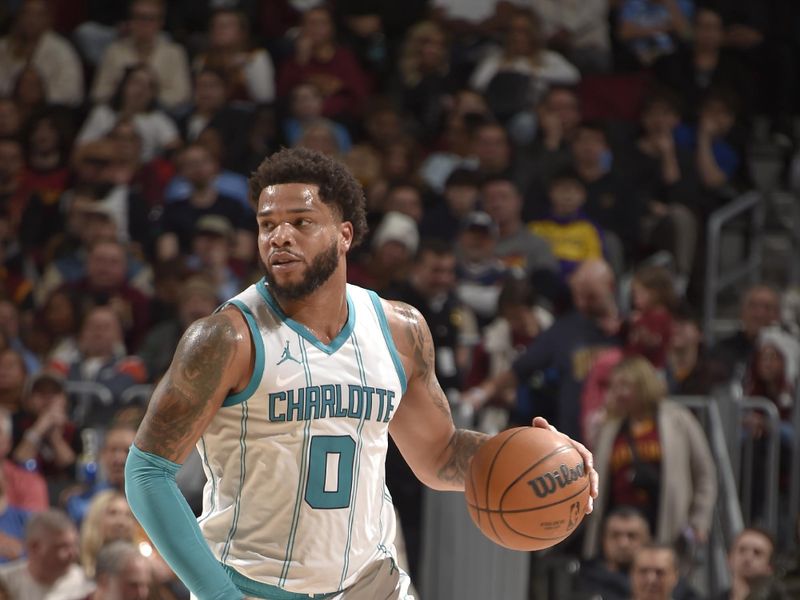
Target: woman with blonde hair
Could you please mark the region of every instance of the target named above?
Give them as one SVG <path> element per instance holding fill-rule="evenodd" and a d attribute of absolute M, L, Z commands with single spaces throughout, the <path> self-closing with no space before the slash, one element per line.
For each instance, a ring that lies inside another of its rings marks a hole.
<path fill-rule="evenodd" d="M 92 500 L 80 529 L 80 561 L 89 577 L 94 577 L 97 554 L 104 545 L 112 541 L 121 540 L 133 542 L 136 528 L 132 513 L 124 494 L 116 490 L 110 489 L 98 493 Z"/>
<path fill-rule="evenodd" d="M 416 120 L 420 127 L 422 135 L 432 140 L 441 128 L 448 104 L 452 103 L 452 94 L 457 87 L 450 74 L 449 53 L 449 45 L 446 33 L 439 24 L 433 21 L 421 21 L 410 28 L 406 34 L 400 56 L 398 70 L 398 92 L 405 112 Z"/>
<path fill-rule="evenodd" d="M 636 356 L 622 360 L 612 371 L 607 401 L 607 416 L 598 434 L 594 453 L 595 463 L 600 479 L 600 494 L 595 501 L 594 513 L 588 521 L 583 551 L 586 558 L 593 558 L 599 550 L 601 526 L 605 514 L 616 507 L 631 506 L 641 510 L 648 520 L 655 542 L 672 545 L 681 542 L 704 543 L 710 528 L 717 491 L 717 483 L 715 465 L 703 430 L 691 412 L 681 405 L 665 399 L 666 385 L 651 363 L 642 357 Z"/>

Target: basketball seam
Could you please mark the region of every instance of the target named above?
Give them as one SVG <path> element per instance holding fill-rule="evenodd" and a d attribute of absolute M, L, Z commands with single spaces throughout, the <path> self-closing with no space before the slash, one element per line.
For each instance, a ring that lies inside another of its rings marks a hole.
<path fill-rule="evenodd" d="M 580 494 L 589 486 L 588 482 L 579 490 L 570 496 L 563 498 L 556 502 L 536 507 L 521 509 L 511 509 L 505 510 L 501 508 L 499 509 L 494 509 L 482 508 L 472 504 L 468 503 L 469 506 L 475 510 L 490 513 L 504 513 L 515 514 L 527 512 L 531 512 L 552 507 L 571 499 Z"/>
<path fill-rule="evenodd" d="M 500 447 L 496 450 L 491 462 L 486 476 L 486 480 L 485 484 L 486 488 L 485 492 L 485 501 L 488 510 L 488 498 L 491 481 L 491 478 L 497 458 L 504 447 L 518 434 L 525 430 L 525 427 L 520 427 L 517 431 L 508 436 L 502 443 Z M 498 532 L 490 516 L 488 520 L 493 532 L 499 541 L 503 539 Z"/>

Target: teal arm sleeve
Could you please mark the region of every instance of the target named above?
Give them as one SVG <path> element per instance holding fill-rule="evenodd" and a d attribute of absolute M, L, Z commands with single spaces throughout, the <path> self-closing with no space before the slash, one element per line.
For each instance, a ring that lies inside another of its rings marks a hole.
<path fill-rule="evenodd" d="M 131 509 L 164 559 L 194 595 L 200 600 L 228 600 L 244 598 L 213 554 L 202 534 L 193 513 L 178 488 L 175 477 L 181 465 L 156 455 L 140 450 L 133 444 L 129 452 L 125 469 L 125 490 Z"/>

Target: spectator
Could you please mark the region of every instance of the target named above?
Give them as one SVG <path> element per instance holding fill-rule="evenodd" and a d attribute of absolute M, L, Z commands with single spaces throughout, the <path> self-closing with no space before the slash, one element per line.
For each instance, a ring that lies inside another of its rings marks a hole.
<path fill-rule="evenodd" d="M 798 373 L 800 369 L 800 342 L 777 326 L 769 326 L 761 329 L 758 335 L 755 350 L 744 378 L 743 391 L 746 396 L 763 397 L 775 402 L 781 421 L 781 436 L 790 447 L 793 436 L 792 414 L 795 400 L 795 391 L 798 381 Z M 761 417 L 749 422 L 753 436 L 762 437 L 767 422 Z"/>
<path fill-rule="evenodd" d="M 106 103 L 111 101 L 127 70 L 136 65 L 146 64 L 153 74 L 154 81 L 151 85 L 160 104 L 168 110 L 176 110 L 190 100 L 190 82 L 188 61 L 185 50 L 179 45 L 169 40 L 161 31 L 164 21 L 164 4 L 162 0 L 135 0 L 129 4 L 129 33 L 112 43 L 106 50 L 95 76 L 91 93 L 93 101 L 99 103 Z"/>
<path fill-rule="evenodd" d="M 450 242 L 454 242 L 463 221 L 469 214 L 477 209 L 479 199 L 480 177 L 473 169 L 456 168 L 447 178 L 441 198 L 437 198 L 436 202 L 425 210 L 420 226 L 420 233 L 423 238 L 435 238 Z"/>
<path fill-rule="evenodd" d="M 77 426 L 70 419 L 68 413 L 68 403 L 64 380 L 58 373 L 45 371 L 33 378 L 18 410 L 13 416 L 14 446 L 12 455 L 15 462 L 40 473 L 46 478 L 50 496 L 55 497 L 71 480 L 76 457 L 80 453 L 81 443 Z"/>
<path fill-rule="evenodd" d="M 322 92 L 313 83 L 303 82 L 291 90 L 290 97 L 289 116 L 282 122 L 282 133 L 287 143 L 291 146 L 296 145 L 305 132 L 306 127 L 310 126 L 322 119 L 323 97 Z M 330 120 L 336 140 L 336 145 L 341 153 L 348 153 L 353 145 L 348 129 L 341 124 Z"/>
<path fill-rule="evenodd" d="M 442 192 L 448 176 L 457 168 L 477 169 L 477 159 L 471 155 L 471 135 L 477 124 L 487 122 L 491 117 L 487 104 L 482 95 L 471 90 L 464 89 L 454 92 L 452 105 L 445 116 L 444 130 L 439 143 L 440 149 L 426 158 L 420 167 L 420 176 L 431 189 L 438 193 Z"/>
<path fill-rule="evenodd" d="M 99 207 L 106 210 L 116 226 L 118 240 L 124 242 L 133 241 L 141 245 L 144 250 L 149 250 L 154 227 L 146 205 L 137 194 L 137 190 L 118 180 L 120 159 L 117 146 L 112 140 L 106 138 L 84 144 L 76 148 L 73 154 L 74 186 L 65 192 L 56 208 L 62 206 L 68 211 L 75 195 L 82 195 L 91 200 Z M 43 246 L 64 229 L 62 214 L 56 210 L 55 214 L 32 214 L 30 232 L 22 240 L 33 249 Z"/>
<path fill-rule="evenodd" d="M 484 209 L 498 226 L 498 238 L 494 253 L 510 268 L 516 268 L 529 275 L 538 271 L 556 271 L 557 263 L 546 240 L 531 232 L 526 228 L 522 220 L 522 197 L 517 187 L 510 179 L 498 176 L 485 180 L 481 189 Z"/>
<path fill-rule="evenodd" d="M 142 159 L 142 138 L 133 120 L 127 119 L 118 120 L 106 137 L 114 144 L 116 153 L 116 160 L 111 164 L 114 171 L 113 179 L 119 185 L 125 185 L 136 195 L 141 197 L 147 208 L 154 212 L 161 207 L 164 201 L 165 189 L 176 171 L 173 164 L 168 158 L 157 156 L 147 162 Z M 150 248 L 144 249 L 149 252 Z"/>
<path fill-rule="evenodd" d="M 602 556 L 585 562 L 579 572 L 578 587 L 579 593 L 589 597 L 593 594 L 599 594 L 603 600 L 628 600 L 631 594 L 630 583 L 630 571 L 637 553 L 646 544 L 650 542 L 650 533 L 647 521 L 640 511 L 630 507 L 620 506 L 610 512 L 603 523 Z"/>
<path fill-rule="evenodd" d="M 0 569 L 0 577 L 10 591 L 13 598 L 58 598 L 64 600 L 81 600 L 91 593 L 94 586 L 76 561 L 78 554 L 78 533 L 75 527 L 65 514 L 57 510 L 48 510 L 34 516 L 27 525 L 25 538 L 26 560 L 16 562 Z"/>
<path fill-rule="evenodd" d="M 609 416 L 599 433 L 594 453 L 603 491 L 596 501 L 594 516 L 588 521 L 584 545 L 584 556 L 593 557 L 598 552 L 600 527 L 605 512 L 622 505 L 632 506 L 642 511 L 657 542 L 674 545 L 680 541 L 702 544 L 707 540 L 717 489 L 715 466 L 703 430 L 688 409 L 663 399 L 666 391 L 663 381 L 649 362 L 642 357 L 631 357 L 622 361 L 612 372 L 608 402 Z"/>
<path fill-rule="evenodd" d="M 582 208 L 586 200 L 586 190 L 579 176 L 572 171 L 563 171 L 552 178 L 549 184 L 550 211 L 546 218 L 533 221 L 527 226 L 532 233 L 547 241 L 554 256 L 559 262 L 561 277 L 566 280 L 579 264 L 586 260 L 603 258 L 603 233 L 584 213 Z"/>
<path fill-rule="evenodd" d="M 639 228 L 644 252 L 666 250 L 673 256 L 678 273 L 687 280 L 692 271 L 698 233 L 698 216 L 704 212 L 701 204 L 703 200 L 692 153 L 676 145 L 675 134 L 680 121 L 680 116 L 676 99 L 671 93 L 663 92 L 651 96 L 645 101 L 641 116 L 642 131 L 629 155 L 626 170 L 630 172 L 642 218 Z"/>
<path fill-rule="evenodd" d="M 110 406 L 102 405 L 93 405 L 89 413 L 80 416 L 80 425 L 85 426 L 101 426 L 106 425 L 121 406 L 121 395 L 127 388 L 146 382 L 146 368 L 138 357 L 127 354 L 123 338 L 121 320 L 117 310 L 111 305 L 98 305 L 88 310 L 81 326 L 78 342 L 79 355 L 68 363 L 53 363 L 53 367 L 65 376 L 68 381 L 96 382 L 106 386 L 113 396 L 113 402 Z M 142 333 L 147 329 L 142 326 Z"/>
<path fill-rule="evenodd" d="M 443 125 L 447 103 L 455 89 L 455 82 L 450 73 L 448 40 L 444 30 L 436 21 L 419 21 L 408 30 L 399 56 L 397 91 L 402 107 L 414 120 L 419 130 L 419 137 L 428 142 L 435 140 Z"/>
<path fill-rule="evenodd" d="M 664 368 L 669 350 L 672 332 L 672 312 L 677 302 L 675 287 L 672 275 L 666 268 L 657 266 L 643 266 L 634 273 L 631 286 L 633 309 L 628 321 L 625 350 L 629 354 L 640 355 L 650 361 L 652 365 L 658 369 Z"/>
<path fill-rule="evenodd" d="M 475 348 L 466 382 L 466 386 L 476 386 L 488 378 L 497 376 L 508 370 L 519 355 L 534 342 L 537 337 L 552 324 L 552 315 L 542 307 L 537 305 L 536 294 L 527 280 L 507 275 L 504 281 L 497 302 L 497 317 L 483 329 L 481 341 Z M 506 419 L 514 423 L 528 422 L 523 395 L 530 395 L 525 383 L 514 389 L 500 390 L 496 395 L 489 399 L 492 406 L 500 406 L 507 415 Z"/>
<path fill-rule="evenodd" d="M 44 109 L 48 104 L 46 96 L 46 92 L 45 83 L 38 69 L 34 65 L 29 65 L 22 69 L 16 76 L 12 90 L 12 97 L 16 103 L 23 121 L 27 121 L 31 115 Z"/>
<path fill-rule="evenodd" d="M 23 544 L 25 528 L 31 517 L 30 511 L 19 507 L 10 502 L 7 493 L 5 474 L 0 471 L 0 565 L 17 560 L 23 556 L 24 548 Z"/>
<path fill-rule="evenodd" d="M 631 585 L 632 591 L 631 600 L 672 600 L 678 581 L 678 557 L 671 546 L 654 544 L 642 547 L 635 555 L 631 572 Z"/>
<path fill-rule="evenodd" d="M 25 370 L 27 374 L 35 374 L 40 368 L 40 361 L 26 345 L 21 336 L 20 312 L 17 306 L 12 302 L 8 300 L 0 300 L 0 331 L 4 337 L 8 347 L 18 352 L 24 361 L 25 365 Z"/>
<path fill-rule="evenodd" d="M 195 70 L 210 67 L 224 73 L 230 87 L 229 97 L 234 100 L 242 100 L 257 103 L 269 103 L 275 99 L 275 75 L 272 59 L 265 49 L 256 47 L 249 39 L 250 24 L 246 14 L 240 10 L 226 9 L 218 9 L 211 17 L 209 25 L 209 45 L 206 51 L 195 58 L 194 63 Z"/>
<path fill-rule="evenodd" d="M 35 332 L 42 337 L 42 355 L 46 364 L 55 360 L 61 360 L 68 361 L 77 351 L 77 342 L 76 337 L 81 316 L 80 309 L 77 299 L 65 289 L 55 291 L 48 296 L 38 315 Z"/>
<path fill-rule="evenodd" d="M 181 336 L 191 323 L 200 318 L 211 314 L 219 304 L 220 297 L 213 285 L 201 276 L 193 276 L 185 281 L 181 286 L 178 298 L 178 313 L 175 317 L 159 323 L 149 331 L 138 353 L 147 368 L 148 380 L 157 382 L 169 366 L 173 355 Z M 225 298 L 232 297 L 228 294 Z"/>
<path fill-rule="evenodd" d="M 597 435 L 607 416 L 607 401 L 611 375 L 616 367 L 623 359 L 625 355 L 622 349 L 618 347 L 611 347 L 597 353 L 592 363 L 581 392 L 581 429 L 585 445 L 593 450 L 597 440 Z"/>
<path fill-rule="evenodd" d="M 775 547 L 773 539 L 767 532 L 757 528 L 747 527 L 736 536 L 730 548 L 728 555 L 728 564 L 732 580 L 731 588 L 722 592 L 711 600 L 735 600 L 751 598 L 751 592 L 760 584 L 762 579 L 771 579 L 774 573 L 773 562 L 773 555 Z"/>
<path fill-rule="evenodd" d="M 149 322 L 149 298 L 129 280 L 128 259 L 125 246 L 113 240 L 99 240 L 90 248 L 87 256 L 85 276 L 65 286 L 71 293 L 76 295 L 83 314 L 93 307 L 109 305 L 116 313 L 127 341 L 134 349 L 142 338 Z"/>
<path fill-rule="evenodd" d="M 497 227 L 489 215 L 483 212 L 475 211 L 468 214 L 460 226 L 455 248 L 457 259 L 457 294 L 460 300 L 475 313 L 479 326 L 487 325 L 497 314 L 497 303 L 503 282 L 508 274 L 508 269 L 495 255 L 495 247 L 497 235 Z"/>
<path fill-rule="evenodd" d="M 153 576 L 152 569 L 147 560 L 132 543 L 121 540 L 104 545 L 97 554 L 96 559 L 95 579 L 97 587 L 93 594 L 88 600 L 148 600 L 151 596 L 151 588 L 153 584 Z"/>
<path fill-rule="evenodd" d="M 702 186 L 709 192 L 714 194 L 725 193 L 724 188 L 732 182 L 741 163 L 741 157 L 738 151 L 730 142 L 730 135 L 736 123 L 738 100 L 727 92 L 719 91 L 710 91 L 700 105 L 697 125 L 680 125 L 675 132 L 675 140 L 678 147 L 687 149 L 694 153 L 697 173 Z"/>
<path fill-rule="evenodd" d="M 463 400 L 477 406 L 484 404 L 489 398 L 529 381 L 532 375 L 546 370 L 552 373 L 555 388 L 553 398 L 542 398 L 534 413 L 546 416 L 551 423 L 574 439 L 581 439 L 580 412 L 580 392 L 595 356 L 602 350 L 619 344 L 620 319 L 615 297 L 614 275 L 607 263 L 596 259 L 583 263 L 572 275 L 569 281 L 575 310 L 556 319 L 552 326 L 538 336 L 512 364 L 511 368 L 486 381 L 463 396 Z"/>
<path fill-rule="evenodd" d="M 80 525 L 80 542 L 79 546 L 80 562 L 87 575 L 92 578 L 96 578 L 96 567 L 97 555 L 104 545 L 120 540 L 129 541 L 133 540 L 135 528 L 135 523 L 131 510 L 123 493 L 114 489 L 107 489 L 95 495 L 90 502 L 87 513 Z"/>
<path fill-rule="evenodd" d="M 32 196 L 32 191 L 23 185 L 25 162 L 23 145 L 16 139 L 0 139 L 0 190 L 0 210 L 8 222 L 15 237 L 23 235 L 19 230 L 23 214 L 30 203 L 35 205 L 35 200 Z"/>
<path fill-rule="evenodd" d="M 406 214 L 390 211 L 384 215 L 374 233 L 371 241 L 372 251 L 365 254 L 360 262 L 348 266 L 348 281 L 353 284 L 369 288 L 381 293 L 400 285 L 407 277 L 419 245 L 419 235 L 416 223 Z"/>
<path fill-rule="evenodd" d="M 254 220 L 250 211 L 237 200 L 219 192 L 214 183 L 219 173 L 219 163 L 210 150 L 205 146 L 198 143 L 186 145 L 179 156 L 179 173 L 188 180 L 191 187 L 185 196 L 165 205 L 161 223 L 162 233 L 158 240 L 157 256 L 161 261 L 190 253 L 192 237 L 196 223 L 202 216 L 210 214 L 226 217 L 235 229 L 234 257 L 246 262 L 254 256 L 255 250 Z"/>
<path fill-rule="evenodd" d="M 0 407 L 14 414 L 20 407 L 24 390 L 26 378 L 28 374 L 22 353 L 7 347 L 0 351 Z"/>
<path fill-rule="evenodd" d="M 22 125 L 22 120 L 16 103 L 9 97 L 0 96 L 0 139 L 9 139 L 18 135 Z"/>
<path fill-rule="evenodd" d="M 68 493 L 64 501 L 65 509 L 73 521 L 79 525 L 83 522 L 92 500 L 101 492 L 108 490 L 114 490 L 121 493 L 124 489 L 124 470 L 128 452 L 136 433 L 136 426 L 119 421 L 111 423 L 105 433 L 99 455 L 99 467 L 98 476 L 93 482 L 83 484 L 83 488 L 75 488 Z"/>
<path fill-rule="evenodd" d="M 743 99 L 752 96 L 751 83 L 753 74 L 748 72 L 748 66 L 724 48 L 725 40 L 725 26 L 720 9 L 712 5 L 698 6 L 694 19 L 694 34 L 691 46 L 681 48 L 675 53 L 658 60 L 654 66 L 654 73 L 659 80 L 680 94 L 682 104 L 687 110 L 686 117 L 692 119 L 696 117 L 695 111 L 699 107 L 704 96 L 712 89 L 726 89 Z M 744 105 L 746 114 L 752 109 L 752 102 L 745 101 Z"/>
<path fill-rule="evenodd" d="M 617 273 L 621 272 L 624 259 L 631 256 L 636 247 L 640 209 L 633 202 L 629 192 L 630 184 L 622 180 L 614 161 L 605 127 L 601 123 L 584 121 L 577 129 L 572 145 L 574 168 L 586 187 L 587 195 L 585 210 L 587 216 L 603 230 L 609 262 L 613 265 Z"/>
<path fill-rule="evenodd" d="M 503 121 L 525 108 L 526 104 L 537 101 L 549 85 L 572 85 L 580 80 L 580 72 L 560 54 L 547 48 L 539 18 L 528 9 L 516 8 L 508 19 L 503 48 L 491 49 L 478 64 L 470 77 L 471 87 L 487 95 L 487 100 L 495 115 Z"/>
<path fill-rule="evenodd" d="M 764 328 L 779 321 L 780 301 L 778 293 L 772 288 L 766 285 L 758 284 L 748 289 L 743 296 L 740 311 L 740 329 L 733 334 L 718 341 L 711 351 L 711 355 L 715 361 L 727 367 L 727 376 L 741 379 L 754 351 L 759 333 Z"/>
<path fill-rule="evenodd" d="M 369 91 L 367 79 L 353 54 L 347 49 L 337 43 L 335 39 L 336 34 L 332 14 L 324 5 L 312 7 L 303 13 L 301 26 L 295 44 L 293 56 L 283 64 L 279 72 L 278 85 L 278 96 L 286 98 L 295 86 L 302 82 L 311 82 L 319 88 L 324 96 L 323 107 L 323 116 L 331 118 L 355 118 L 361 113 Z"/>
<path fill-rule="evenodd" d="M 699 319 L 688 308 L 679 306 L 672 314 L 672 331 L 667 358 L 665 377 L 670 395 L 707 395 L 711 393 L 715 385 L 723 383 L 725 367 L 710 359 L 704 345 Z"/>
<path fill-rule="evenodd" d="M 608 71 L 611 66 L 611 48 L 608 24 L 609 1 L 605 0 L 531 0 L 532 8 L 541 20 L 543 33 L 548 46 L 562 54 L 583 72 Z"/>
<path fill-rule="evenodd" d="M 25 0 L 21 4 L 11 31 L 8 36 L 0 40 L 0 95 L 10 94 L 11 86 L 19 72 L 31 64 L 42 76 L 47 102 L 72 106 L 79 106 L 84 98 L 83 73 L 79 57 L 68 41 L 53 31 L 50 24 L 51 14 L 46 0 Z"/>
<path fill-rule="evenodd" d="M 544 187 L 555 174 L 573 165 L 571 147 L 581 122 L 581 111 L 579 97 L 574 89 L 561 86 L 551 86 L 535 106 L 535 132 L 531 135 L 520 135 L 513 122 L 510 126 L 512 139 L 519 147 L 519 162 L 535 172 L 532 179 L 537 186 Z M 532 196 L 529 190 L 531 205 L 526 212 L 526 217 L 542 216 L 547 207 L 535 204 L 545 204 L 542 199 Z"/>
<path fill-rule="evenodd" d="M 193 252 L 187 259 L 187 265 L 190 271 L 203 275 L 213 284 L 219 302 L 237 295 L 243 288 L 241 278 L 231 269 L 231 250 L 235 234 L 234 230 L 227 218 L 217 215 L 209 214 L 199 218 L 196 224 L 192 245 Z"/>
<path fill-rule="evenodd" d="M 335 122 L 322 118 L 306 124 L 296 141 L 293 147 L 302 147 L 317 151 L 332 157 L 339 158 L 342 156 L 342 152 Z"/>
<path fill-rule="evenodd" d="M 383 207 L 386 212 L 392 211 L 407 215 L 413 219 L 415 223 L 419 224 L 423 216 L 424 211 L 422 193 L 419 187 L 409 181 L 399 180 L 388 187 L 384 198 Z"/>
<path fill-rule="evenodd" d="M 5 409 L 0 409 L 0 455 L 2 463 L 3 493 L 8 504 L 29 512 L 36 512 L 45 510 L 49 507 L 49 502 L 46 483 L 42 475 L 34 470 L 31 470 L 19 465 L 9 457 L 13 442 L 13 430 L 11 414 Z"/>
<path fill-rule="evenodd" d="M 107 103 L 95 105 L 81 128 L 76 143 L 81 144 L 97 140 L 109 134 L 119 119 L 128 119 L 132 120 L 141 138 L 141 161 L 146 162 L 178 147 L 180 143 L 179 133 L 172 119 L 159 109 L 156 103 L 157 93 L 157 83 L 155 72 L 144 63 L 126 68 L 120 79 L 113 95 Z"/>
<path fill-rule="evenodd" d="M 87 266 L 87 258 L 91 248 L 97 243 L 105 241 L 116 243 L 118 231 L 112 214 L 108 207 L 104 206 L 84 193 L 71 194 L 71 200 L 67 208 L 65 231 L 50 242 L 51 249 L 49 253 L 55 258 L 49 260 L 35 290 L 35 298 L 37 306 L 43 306 L 51 295 L 65 284 L 73 284 L 86 276 Z M 141 261 L 134 258 L 129 251 L 127 276 L 136 287 L 144 292 L 150 291 L 152 272 Z"/>
<path fill-rule="evenodd" d="M 25 152 L 26 165 L 22 176 L 21 187 L 33 196 L 37 196 L 43 206 L 49 207 L 56 203 L 68 186 L 69 178 L 68 160 L 71 141 L 70 125 L 55 112 L 45 110 L 31 115 L 27 120 L 22 136 Z"/>
<path fill-rule="evenodd" d="M 621 42 L 626 44 L 640 66 L 647 67 L 660 57 L 675 52 L 678 43 L 691 37 L 692 32 L 691 21 L 694 11 L 694 0 L 624 0 L 619 7 L 617 30 L 617 35 Z"/>

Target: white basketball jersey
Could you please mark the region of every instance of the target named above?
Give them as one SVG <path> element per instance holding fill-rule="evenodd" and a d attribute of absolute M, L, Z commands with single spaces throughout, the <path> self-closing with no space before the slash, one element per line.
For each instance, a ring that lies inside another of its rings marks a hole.
<path fill-rule="evenodd" d="M 348 320 L 341 333 L 329 344 L 324 344 L 302 325 L 285 316 L 262 280 L 228 302 L 241 310 L 249 325 L 255 350 L 254 374 L 247 388 L 227 399 L 197 444 L 207 477 L 200 527 L 213 552 L 240 587 L 252 595 L 267 594 L 264 584 L 307 594 L 339 591 L 354 582 L 370 563 L 394 555 L 395 517 L 391 498 L 385 485 L 385 461 L 389 422 L 405 390 L 406 378 L 378 297 L 371 291 L 347 285 Z"/>

